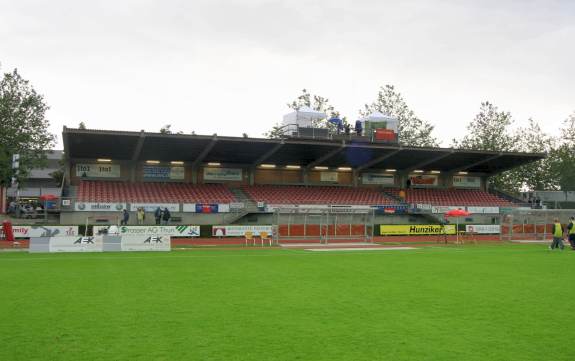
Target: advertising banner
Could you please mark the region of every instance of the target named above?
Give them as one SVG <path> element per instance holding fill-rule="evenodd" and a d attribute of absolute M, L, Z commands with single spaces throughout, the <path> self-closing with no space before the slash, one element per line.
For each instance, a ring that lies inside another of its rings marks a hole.
<path fill-rule="evenodd" d="M 460 188 L 475 188 L 479 189 L 481 186 L 481 181 L 480 177 L 468 176 L 454 176 L 453 179 L 453 187 Z"/>
<path fill-rule="evenodd" d="M 230 204 L 207 204 L 187 203 L 183 205 L 183 212 L 190 213 L 230 213 Z"/>
<path fill-rule="evenodd" d="M 446 226 L 438 225 L 380 225 L 380 234 L 383 235 L 444 235 L 442 234 L 454 235 L 456 232 L 455 225 L 444 225 Z"/>
<path fill-rule="evenodd" d="M 451 210 L 453 210 L 460 209 L 465 210 L 465 206 L 432 206 L 431 209 L 432 213 L 445 213 Z"/>
<path fill-rule="evenodd" d="M 154 235 L 147 236 L 135 235 L 122 235 L 121 238 L 121 251 L 171 251 L 171 240 L 170 236 Z"/>
<path fill-rule="evenodd" d="M 167 208 L 171 212 L 179 212 L 179 208 L 180 208 L 178 203 L 131 203 L 130 206 L 130 211 L 137 211 L 139 207 L 140 208 L 144 208 L 145 213 L 146 212 L 155 212 L 155 210 L 159 207 L 162 209 Z"/>
<path fill-rule="evenodd" d="M 119 178 L 121 175 L 120 169 L 121 169 L 119 164 L 76 164 L 76 176 L 80 177 L 101 178 Z"/>
<path fill-rule="evenodd" d="M 252 231 L 254 236 L 259 236 L 261 232 L 267 232 L 271 237 L 272 233 L 272 226 L 270 225 L 237 226 L 236 226 L 212 226 L 212 235 L 219 237 L 243 237 L 247 231 Z"/>
<path fill-rule="evenodd" d="M 103 236 L 90 236 L 86 237 L 80 236 L 75 237 L 51 237 L 49 240 L 49 252 L 103 252 Z"/>
<path fill-rule="evenodd" d="M 363 173 L 362 176 L 362 184 L 367 185 L 393 185 L 395 184 L 393 175 L 386 174 L 372 173 Z"/>
<path fill-rule="evenodd" d="M 499 207 L 482 207 L 468 206 L 466 210 L 473 214 L 499 214 Z"/>
<path fill-rule="evenodd" d="M 322 171 L 320 174 L 320 181 L 323 182 L 337 182 L 338 180 L 338 172 L 336 172 Z"/>
<path fill-rule="evenodd" d="M 176 180 L 184 180 L 184 167 L 172 167 L 150 166 L 143 166 L 143 177 L 146 179 L 153 179 Z"/>
<path fill-rule="evenodd" d="M 78 234 L 78 226 L 22 226 L 14 225 L 13 230 L 15 238 L 45 237 L 54 237 L 77 236 Z"/>
<path fill-rule="evenodd" d="M 203 180 L 227 181 L 242 181 L 242 169 L 236 168 L 209 168 L 207 167 L 203 169 Z"/>
<path fill-rule="evenodd" d="M 409 176 L 411 181 L 411 185 L 415 187 L 434 187 L 438 185 L 438 176 L 436 175 L 425 175 L 413 174 Z"/>
<path fill-rule="evenodd" d="M 466 225 L 466 232 L 472 233 L 483 234 L 499 234 L 500 232 L 500 225 Z"/>
<path fill-rule="evenodd" d="M 111 203 L 89 202 L 76 202 L 74 205 L 74 210 L 77 211 L 103 212 L 105 211 L 110 212 L 118 212 L 122 210 L 122 209 L 126 209 L 127 205 L 126 203 Z"/>
<path fill-rule="evenodd" d="M 164 236 L 187 237 L 199 237 L 200 233 L 200 227 L 193 225 L 180 225 L 178 226 L 122 226 L 118 227 L 118 234 L 121 236 L 128 235 L 151 236 Z M 93 234 L 100 234 L 103 230 L 107 231 L 111 227 L 115 227 L 117 226 L 93 226 Z"/>

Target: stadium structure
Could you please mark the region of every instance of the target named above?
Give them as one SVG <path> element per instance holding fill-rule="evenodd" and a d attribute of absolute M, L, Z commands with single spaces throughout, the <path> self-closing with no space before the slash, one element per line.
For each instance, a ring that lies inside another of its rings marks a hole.
<path fill-rule="evenodd" d="M 131 214 L 129 224 L 136 225 L 135 211 L 142 206 L 147 212 L 145 224 L 153 225 L 155 221 L 152 212 L 159 207 L 169 209 L 172 217 L 169 224 L 199 225 L 203 236 L 215 235 L 215 226 L 236 225 L 256 226 L 273 225 L 278 236 L 297 239 L 329 237 L 358 238 L 390 234 L 420 234 L 415 227 L 412 232 L 392 229 L 387 233 L 380 225 L 441 225 L 445 211 L 456 208 L 466 209 L 473 214 L 461 220 L 461 225 L 499 226 L 501 213 L 522 205 L 519 200 L 489 190 L 489 177 L 518 166 L 542 159 L 544 154 L 477 151 L 446 148 L 428 148 L 408 147 L 349 134 L 335 134 L 320 139 L 304 136 L 270 139 L 205 135 L 191 135 L 67 128 L 63 128 L 66 197 L 61 198 L 60 224 L 97 224 L 116 223 L 121 210 L 126 208 Z"/>

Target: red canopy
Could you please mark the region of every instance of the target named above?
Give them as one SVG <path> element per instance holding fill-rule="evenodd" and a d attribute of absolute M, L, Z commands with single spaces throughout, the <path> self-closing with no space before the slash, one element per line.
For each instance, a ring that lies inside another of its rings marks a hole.
<path fill-rule="evenodd" d="M 471 215 L 471 213 L 461 209 L 454 209 L 456 210 L 451 210 L 445 213 L 445 217 L 456 217 L 467 216 Z"/>
<path fill-rule="evenodd" d="M 44 194 L 39 197 L 40 200 L 45 201 L 50 201 L 58 199 L 58 197 L 52 194 Z"/>

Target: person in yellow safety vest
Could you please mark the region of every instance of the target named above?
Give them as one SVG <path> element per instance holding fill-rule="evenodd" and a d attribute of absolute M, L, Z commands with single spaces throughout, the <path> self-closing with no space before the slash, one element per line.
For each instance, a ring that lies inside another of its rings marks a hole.
<path fill-rule="evenodd" d="M 568 226 L 567 227 L 568 239 L 571 246 L 574 251 L 575 249 L 575 217 L 573 216 L 571 217 L 570 217 Z"/>
<path fill-rule="evenodd" d="M 563 228 L 560 222 L 559 223 L 559 219 L 555 219 L 554 221 L 553 230 L 553 241 L 550 247 L 551 251 L 552 250 L 556 248 L 560 248 L 562 250 L 564 249 L 563 240 Z"/>

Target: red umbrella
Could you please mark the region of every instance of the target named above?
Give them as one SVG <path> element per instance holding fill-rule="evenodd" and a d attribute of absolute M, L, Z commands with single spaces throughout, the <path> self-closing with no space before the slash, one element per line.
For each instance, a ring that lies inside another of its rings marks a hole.
<path fill-rule="evenodd" d="M 39 197 L 40 200 L 45 201 L 52 201 L 58 199 L 58 197 L 52 194 L 44 194 Z"/>
<path fill-rule="evenodd" d="M 460 209 L 454 209 L 456 210 L 451 210 L 445 213 L 445 217 L 458 217 L 467 216 L 471 215 L 471 213 L 467 211 Z"/>
<path fill-rule="evenodd" d="M 456 217 L 456 243 L 459 243 L 458 237 L 459 233 L 458 231 L 459 221 L 459 217 L 472 215 L 471 214 L 471 213 L 462 209 L 456 209 L 446 212 L 444 216 L 445 218 L 450 217 Z"/>

